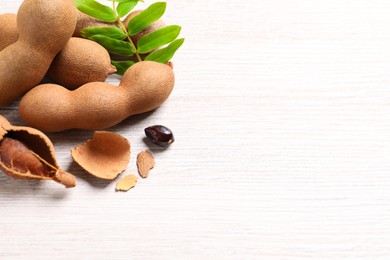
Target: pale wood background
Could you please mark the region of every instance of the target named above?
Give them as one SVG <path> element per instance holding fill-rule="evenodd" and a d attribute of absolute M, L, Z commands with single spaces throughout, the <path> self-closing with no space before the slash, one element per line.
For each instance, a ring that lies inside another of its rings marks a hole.
<path fill-rule="evenodd" d="M 130 118 L 111 130 L 130 138 L 132 145 L 132 159 L 126 172 L 135 172 L 135 157 L 138 152 L 149 147 L 143 141 L 143 128 L 152 124 L 165 124 L 173 129 L 177 139 L 170 149 L 164 150 L 151 146 L 157 162 L 152 174 L 127 193 L 114 192 L 115 182 L 106 182 L 90 177 L 72 162 L 69 149 L 91 137 L 92 132 L 75 130 L 50 135 L 57 149 L 60 165 L 78 176 L 78 187 L 67 191 L 55 183 L 22 182 L 0 174 L 0 259 L 295 259 L 390 259 L 390 0 L 259 0 L 237 1 L 207 0 L 169 0 L 165 19 L 169 24 L 182 24 L 186 43 L 174 59 L 177 82 L 171 99 L 158 110 L 148 114 Z M 21 0 L 1 0 L 0 12 L 16 12 Z M 11 108 L 1 109 L 0 113 L 16 124 L 21 124 L 15 104 Z"/>

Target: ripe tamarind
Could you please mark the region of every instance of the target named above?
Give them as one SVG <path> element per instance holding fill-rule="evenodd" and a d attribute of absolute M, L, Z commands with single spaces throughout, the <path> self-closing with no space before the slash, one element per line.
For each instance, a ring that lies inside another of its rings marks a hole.
<path fill-rule="evenodd" d="M 36 87 L 27 93 L 22 99 L 19 105 L 19 110 L 21 118 L 29 125 L 44 131 L 51 132 L 56 132 L 75 128 L 82 129 L 95 130 L 107 128 L 117 124 L 132 115 L 138 114 L 153 110 L 158 107 L 169 97 L 174 85 L 174 73 L 170 66 L 152 61 L 142 61 L 134 65 L 127 70 L 122 79 L 119 86 L 115 86 L 101 82 L 96 82 L 88 83 L 75 90 L 71 91 L 59 85 L 51 84 L 44 84 Z"/>

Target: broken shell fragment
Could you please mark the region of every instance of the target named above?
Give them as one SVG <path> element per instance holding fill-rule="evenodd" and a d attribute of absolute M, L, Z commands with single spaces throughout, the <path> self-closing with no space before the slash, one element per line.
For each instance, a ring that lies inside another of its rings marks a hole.
<path fill-rule="evenodd" d="M 89 140 L 73 149 L 71 151 L 73 159 L 86 171 L 96 177 L 107 180 L 113 180 L 122 172 L 126 169 L 130 159 L 130 142 L 125 138 L 112 132 L 104 131 L 96 131 L 93 135 L 93 139 Z"/>
<path fill-rule="evenodd" d="M 76 178 L 71 174 L 66 172 L 59 168 L 55 156 L 54 146 L 47 136 L 35 129 L 28 127 L 24 127 L 12 126 L 4 117 L 0 116 L 0 167 L 4 173 L 14 178 L 23 179 L 52 180 L 62 184 L 68 188 L 76 186 Z"/>
<path fill-rule="evenodd" d="M 129 174 L 122 178 L 116 185 L 116 191 L 127 191 L 134 187 L 136 184 L 138 179 L 137 176 L 133 175 L 134 174 Z"/>
<path fill-rule="evenodd" d="M 141 177 L 146 178 L 147 178 L 151 169 L 154 168 L 155 164 L 155 161 L 153 155 L 148 151 L 147 150 L 140 152 L 137 156 L 137 163 L 138 171 Z"/>

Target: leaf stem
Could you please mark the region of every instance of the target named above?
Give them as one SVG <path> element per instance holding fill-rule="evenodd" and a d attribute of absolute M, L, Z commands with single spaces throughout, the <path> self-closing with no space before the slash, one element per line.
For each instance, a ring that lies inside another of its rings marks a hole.
<path fill-rule="evenodd" d="M 121 28 L 126 35 L 128 40 L 134 51 L 134 53 L 139 63 L 140 62 L 142 61 L 142 60 L 137 49 L 128 32 L 124 25 L 120 19 L 120 18 L 116 11 L 116 7 L 115 5 L 116 1 L 114 0 L 113 1 L 113 9 L 116 15 L 116 21 L 117 25 Z"/>
<path fill-rule="evenodd" d="M 127 38 L 129 42 L 132 46 L 135 52 L 136 57 L 139 62 L 142 61 L 142 60 L 139 54 L 138 50 L 133 42 L 124 25 L 120 19 L 116 21 L 118 22 L 117 23 L 126 34 L 127 36 Z"/>

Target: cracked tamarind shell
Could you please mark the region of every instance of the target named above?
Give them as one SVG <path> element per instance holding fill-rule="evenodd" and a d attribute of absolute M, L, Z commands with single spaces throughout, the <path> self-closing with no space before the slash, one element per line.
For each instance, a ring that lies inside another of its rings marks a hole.
<path fill-rule="evenodd" d="M 76 185 L 76 178 L 75 176 L 60 169 L 56 160 L 55 151 L 53 144 L 47 136 L 40 131 L 33 128 L 14 126 L 10 124 L 8 120 L 1 116 L 0 117 L 0 168 L 8 176 L 18 179 L 22 179 L 51 180 L 63 184 L 66 188 L 75 187 Z"/>
<path fill-rule="evenodd" d="M 112 180 L 125 170 L 130 160 L 130 153 L 131 147 L 129 141 L 125 138 L 112 132 L 104 131 L 96 131 L 93 135 L 93 139 L 89 140 L 73 149 L 71 152 L 73 158 L 83 169 L 95 177 L 107 180 Z"/>

